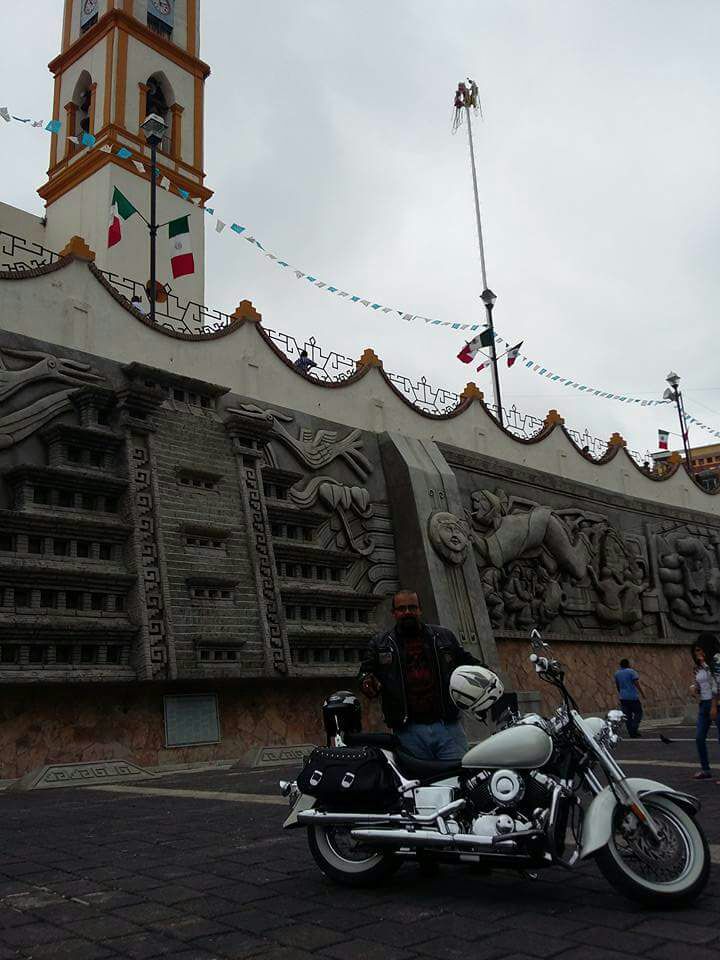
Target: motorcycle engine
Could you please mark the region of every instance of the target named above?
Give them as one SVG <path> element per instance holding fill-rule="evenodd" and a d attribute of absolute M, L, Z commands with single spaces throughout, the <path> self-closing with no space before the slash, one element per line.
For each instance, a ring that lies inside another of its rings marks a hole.
<path fill-rule="evenodd" d="M 502 769 L 494 771 L 482 771 L 467 780 L 465 784 L 467 795 L 474 805 L 476 815 L 517 811 L 529 817 L 535 810 L 547 807 L 550 801 L 550 790 L 541 781 L 546 778 L 510 769 Z"/>

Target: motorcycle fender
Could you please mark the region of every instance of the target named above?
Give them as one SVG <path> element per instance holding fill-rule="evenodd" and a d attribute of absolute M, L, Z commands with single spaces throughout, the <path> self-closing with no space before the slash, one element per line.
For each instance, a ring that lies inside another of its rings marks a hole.
<path fill-rule="evenodd" d="M 283 829 L 297 828 L 301 826 L 297 821 L 297 816 L 300 812 L 312 809 L 315 803 L 315 798 L 304 794 L 300 794 L 293 807 L 289 815 L 283 824 Z"/>
<path fill-rule="evenodd" d="M 613 813 L 617 803 L 616 799 L 610 788 L 606 788 L 594 798 L 584 816 L 580 859 L 588 857 L 607 844 L 611 835 Z M 642 797 L 652 794 L 661 795 L 671 798 L 683 809 L 691 815 L 698 813 L 699 803 L 694 797 L 676 791 L 662 783 L 640 778 L 629 778 L 626 783 Z"/>

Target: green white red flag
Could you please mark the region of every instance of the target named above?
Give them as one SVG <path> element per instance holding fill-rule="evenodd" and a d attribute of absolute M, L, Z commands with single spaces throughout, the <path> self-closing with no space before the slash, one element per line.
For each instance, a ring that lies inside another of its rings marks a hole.
<path fill-rule="evenodd" d="M 195 273 L 195 266 L 189 224 L 189 215 L 169 222 L 169 235 L 171 247 L 171 267 L 174 279 Z"/>
<path fill-rule="evenodd" d="M 515 346 L 509 349 L 507 353 L 507 365 L 509 368 L 513 366 L 517 359 L 519 351 L 522 346 L 524 341 L 521 341 Z"/>
<path fill-rule="evenodd" d="M 114 189 L 111 208 L 108 238 L 108 248 L 115 246 L 122 238 L 122 234 L 121 223 L 138 211 L 116 187 Z"/>
<path fill-rule="evenodd" d="M 658 448 L 661 450 L 668 450 L 669 432 L 662 430 L 658 429 Z"/>

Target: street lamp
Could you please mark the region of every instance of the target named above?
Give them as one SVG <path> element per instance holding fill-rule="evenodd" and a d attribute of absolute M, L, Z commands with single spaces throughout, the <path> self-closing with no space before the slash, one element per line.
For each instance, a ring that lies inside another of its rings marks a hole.
<path fill-rule="evenodd" d="M 162 117 L 153 113 L 147 116 L 141 126 L 151 150 L 151 207 L 149 228 L 150 234 L 150 288 L 149 297 L 150 309 L 149 314 L 151 322 L 155 323 L 156 293 L 156 240 L 158 227 L 157 222 L 157 147 L 162 141 L 168 126 Z"/>
<path fill-rule="evenodd" d="M 481 298 L 485 305 L 488 325 L 491 335 L 491 340 L 490 347 L 493 372 L 495 400 L 496 400 L 498 421 L 501 427 L 503 424 L 503 417 L 496 349 L 493 320 L 493 310 L 497 297 L 488 287 L 481 293 Z"/>
<path fill-rule="evenodd" d="M 686 461 L 686 466 L 689 474 L 692 474 L 691 459 L 682 392 L 679 389 L 680 376 L 676 373 L 672 371 L 666 376 L 666 382 L 670 385 L 664 392 L 663 399 L 675 402 L 677 408 L 681 429 L 681 433 Z"/>

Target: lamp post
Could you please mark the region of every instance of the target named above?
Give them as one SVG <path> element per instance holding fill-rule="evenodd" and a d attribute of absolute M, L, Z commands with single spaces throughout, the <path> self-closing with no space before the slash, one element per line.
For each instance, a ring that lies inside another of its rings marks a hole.
<path fill-rule="evenodd" d="M 497 297 L 490 289 L 486 288 L 480 296 L 485 305 L 488 325 L 492 338 L 490 346 L 492 367 L 493 371 L 494 390 L 497 409 L 497 415 L 500 426 L 503 426 L 503 416 L 501 395 L 493 320 L 493 310 Z"/>
<path fill-rule="evenodd" d="M 156 240 L 158 227 L 157 222 L 157 147 L 162 141 L 168 126 L 162 117 L 154 113 L 148 115 L 141 126 L 151 151 L 151 202 L 149 227 L 150 235 L 150 269 L 149 314 L 151 322 L 155 323 L 156 295 Z"/>
<path fill-rule="evenodd" d="M 692 475 L 692 470 L 691 457 L 682 394 L 679 388 L 680 376 L 676 373 L 672 371 L 666 376 L 666 381 L 669 385 L 663 395 L 664 399 L 674 401 L 676 405 L 680 424 L 687 469 L 688 473 Z"/>

